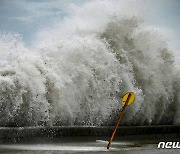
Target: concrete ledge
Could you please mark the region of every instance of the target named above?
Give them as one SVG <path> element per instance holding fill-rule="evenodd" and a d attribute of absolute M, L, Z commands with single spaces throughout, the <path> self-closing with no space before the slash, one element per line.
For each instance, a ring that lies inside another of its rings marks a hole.
<path fill-rule="evenodd" d="M 106 136 L 110 136 L 112 132 L 114 127 L 103 126 L 93 127 L 72 126 L 65 126 L 61 127 L 59 126 L 53 127 L 0 127 L 0 143 L 5 143 L 5 141 L 18 142 L 16 141 L 25 140 L 41 139 L 46 138 L 50 139 L 52 138 L 73 137 L 79 136 L 84 137 L 88 136 L 95 137 Z M 180 136 L 180 126 L 168 125 L 162 125 L 160 126 L 120 126 L 117 131 L 116 136 L 124 136 L 124 137 L 129 136 L 138 137 L 142 136 L 146 137 L 149 136 L 149 138 L 162 138 L 166 137 L 171 138 L 179 138 Z"/>

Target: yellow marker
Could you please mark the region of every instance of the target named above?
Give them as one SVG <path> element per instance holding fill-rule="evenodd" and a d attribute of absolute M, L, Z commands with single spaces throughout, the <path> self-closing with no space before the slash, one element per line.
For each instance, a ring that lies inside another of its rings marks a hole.
<path fill-rule="evenodd" d="M 132 104 L 135 99 L 135 93 L 133 92 L 127 92 L 122 98 L 122 103 L 124 106 L 128 98 L 129 94 L 131 94 L 131 95 L 128 101 L 128 105 L 127 103 L 128 106 Z"/>
<path fill-rule="evenodd" d="M 109 140 L 109 142 L 107 146 L 107 148 L 108 150 L 113 140 L 118 127 L 120 123 L 124 113 L 127 105 L 131 105 L 135 98 L 135 94 L 132 92 L 127 92 L 122 98 L 122 104 L 124 105 L 120 114 L 119 118 L 112 134 Z"/>

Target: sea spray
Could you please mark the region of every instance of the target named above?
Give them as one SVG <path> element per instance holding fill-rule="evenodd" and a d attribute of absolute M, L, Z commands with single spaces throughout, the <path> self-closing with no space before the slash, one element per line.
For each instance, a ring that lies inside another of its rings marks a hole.
<path fill-rule="evenodd" d="M 172 52 L 169 48 L 165 35 L 161 29 L 155 27 L 143 25 L 142 21 L 139 17 L 132 15 L 123 15 L 119 12 L 105 13 L 115 7 L 116 12 L 118 7 L 106 1 L 99 2 L 94 1 L 85 5 L 71 16 L 71 18 L 66 19 L 60 24 L 48 29 L 43 30 L 39 33 L 35 42 L 33 50 L 24 46 L 22 41 L 18 35 L 1 35 L 0 40 L 0 116 L 0 126 L 27 126 L 50 125 L 112 125 L 119 114 L 121 107 L 121 97 L 125 92 L 130 91 L 135 92 L 137 96 L 135 102 L 128 108 L 122 123 L 124 125 L 134 125 L 167 124 L 178 123 L 176 116 L 180 114 L 176 111 L 179 104 L 179 80 L 177 76 L 178 72 L 174 65 L 174 58 Z M 103 16 L 102 20 L 93 20 L 97 10 L 104 5 L 104 14 L 98 13 L 97 16 Z M 88 13 L 94 7 L 94 16 Z M 85 9 L 89 15 L 85 18 L 83 15 Z"/>

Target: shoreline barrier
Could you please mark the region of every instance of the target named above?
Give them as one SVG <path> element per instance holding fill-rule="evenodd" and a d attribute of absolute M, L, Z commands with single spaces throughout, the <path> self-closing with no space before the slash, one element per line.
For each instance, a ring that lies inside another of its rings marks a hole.
<path fill-rule="evenodd" d="M 114 126 L 90 126 L 92 127 L 86 126 L 54 126 L 52 127 L 0 127 L 0 144 L 8 142 L 16 143 L 22 141 L 38 140 L 43 141 L 44 139 L 48 139 L 69 137 L 74 138 L 79 136 L 80 137 L 92 137 L 96 138 L 107 137 L 107 141 L 113 130 Z M 155 139 L 172 139 L 172 140 L 180 138 L 180 126 L 172 125 L 155 125 L 153 126 L 121 126 L 117 129 L 117 133 L 116 136 L 125 139 L 132 139 L 130 138 L 137 139 L 150 139 L 148 140 Z"/>

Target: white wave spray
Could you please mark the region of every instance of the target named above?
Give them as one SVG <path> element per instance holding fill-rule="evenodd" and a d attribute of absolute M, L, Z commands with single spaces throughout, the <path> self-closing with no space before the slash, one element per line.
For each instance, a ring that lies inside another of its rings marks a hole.
<path fill-rule="evenodd" d="M 25 47 L 22 41 L 18 35 L 0 35 L 0 126 L 64 125 L 112 125 L 116 119 L 122 106 L 120 98 L 126 91 L 134 91 L 137 96 L 135 102 L 128 108 L 123 121 L 123 125 L 135 125 L 166 124 L 179 123 L 179 119 L 180 113 L 177 111 L 180 105 L 179 95 L 180 87 L 177 68 L 174 65 L 174 58 L 166 39 L 164 39 L 165 33 L 161 29 L 149 26 L 144 26 L 138 14 L 124 13 L 124 9 L 117 2 L 101 1 L 95 1 L 85 4 L 80 8 L 73 6 L 71 17 L 66 19 L 52 28 L 44 30 L 39 33 L 35 42 L 33 51 Z"/>

